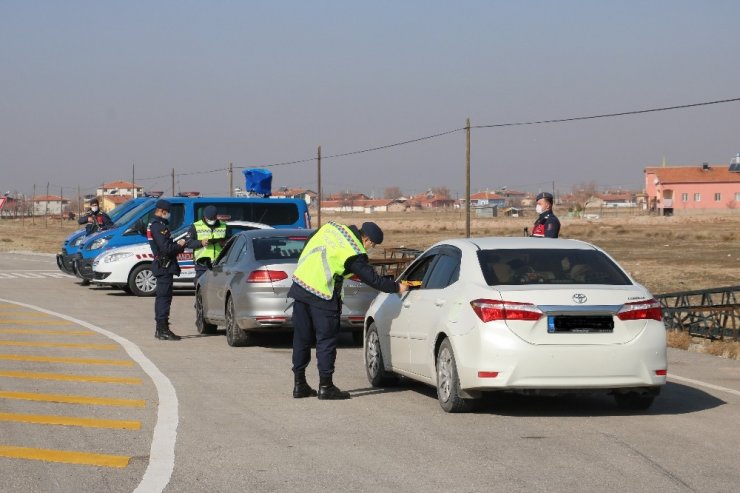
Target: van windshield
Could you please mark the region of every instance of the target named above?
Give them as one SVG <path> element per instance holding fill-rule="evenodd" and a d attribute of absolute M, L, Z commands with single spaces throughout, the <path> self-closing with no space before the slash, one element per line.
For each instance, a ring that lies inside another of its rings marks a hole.
<path fill-rule="evenodd" d="M 128 223 L 133 219 L 139 216 L 144 211 L 151 206 L 151 201 L 147 201 L 132 209 L 124 214 L 114 221 L 114 227 L 120 227 Z"/>
<path fill-rule="evenodd" d="M 247 221 L 261 223 L 273 226 L 307 227 L 303 224 L 300 211 L 295 203 L 282 203 L 274 198 L 269 200 L 257 202 L 237 202 L 215 203 L 218 219 L 225 221 Z M 203 209 L 209 205 L 208 203 L 200 203 L 196 204 L 195 217 L 197 221 L 203 217 Z"/>

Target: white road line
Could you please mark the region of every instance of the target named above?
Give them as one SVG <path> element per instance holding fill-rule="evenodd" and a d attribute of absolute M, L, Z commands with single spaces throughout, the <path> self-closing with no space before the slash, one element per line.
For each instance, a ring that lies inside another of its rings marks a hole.
<path fill-rule="evenodd" d="M 715 385 L 705 382 L 675 375 L 676 374 L 669 374 L 667 378 L 698 386 L 704 387 L 723 392 L 729 393 L 735 395 L 740 396 L 740 391 L 735 390 L 728 388 Z"/>
<path fill-rule="evenodd" d="M 162 492 L 169 482 L 174 468 L 174 453 L 179 419 L 178 412 L 178 401 L 174 387 L 169 379 L 146 357 L 138 346 L 130 341 L 114 333 L 78 319 L 33 305 L 0 298 L 0 302 L 10 303 L 61 318 L 95 331 L 113 340 L 122 346 L 133 360 L 137 363 L 152 380 L 157 390 L 159 403 L 156 423 L 154 427 L 148 466 L 135 492 Z"/>

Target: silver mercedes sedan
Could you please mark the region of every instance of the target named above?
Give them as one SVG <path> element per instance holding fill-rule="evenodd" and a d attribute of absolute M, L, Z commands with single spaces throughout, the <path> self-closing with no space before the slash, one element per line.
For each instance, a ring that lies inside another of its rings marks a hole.
<path fill-rule="evenodd" d="M 228 241 L 218 258 L 209 269 L 198 281 L 195 294 L 196 324 L 199 333 L 213 333 L 218 326 L 225 326 L 229 346 L 243 346 L 249 344 L 251 335 L 256 332 L 292 331 L 292 299 L 287 297 L 300 254 L 313 230 L 301 229 L 271 229 L 247 231 L 237 234 Z M 356 344 L 361 344 L 363 339 L 363 324 L 365 312 L 378 292 L 358 280 L 348 279 L 344 281 L 343 306 L 341 321 L 343 331 L 351 331 Z"/>

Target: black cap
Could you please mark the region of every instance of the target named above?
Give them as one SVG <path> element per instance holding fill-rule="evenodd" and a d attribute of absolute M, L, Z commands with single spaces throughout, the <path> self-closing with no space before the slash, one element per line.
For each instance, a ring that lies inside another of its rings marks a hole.
<path fill-rule="evenodd" d="M 361 230 L 373 243 L 377 244 L 381 244 L 383 241 L 383 233 L 380 227 L 376 223 L 372 222 L 366 222 L 361 225 Z"/>
<path fill-rule="evenodd" d="M 537 195 L 535 200 L 538 201 L 541 199 L 545 199 L 551 202 L 553 201 L 553 195 L 547 192 L 542 192 Z"/>
<path fill-rule="evenodd" d="M 157 209 L 161 209 L 166 211 L 170 211 L 171 207 L 171 205 L 167 200 L 163 199 L 159 199 L 156 203 L 156 207 Z"/>
<path fill-rule="evenodd" d="M 93 204 L 99 205 L 99 200 L 96 198 L 92 198 L 89 203 L 92 207 Z"/>
<path fill-rule="evenodd" d="M 203 215 L 204 219 L 212 220 L 216 219 L 217 214 L 217 210 L 215 206 L 213 205 L 208 205 L 204 210 Z"/>

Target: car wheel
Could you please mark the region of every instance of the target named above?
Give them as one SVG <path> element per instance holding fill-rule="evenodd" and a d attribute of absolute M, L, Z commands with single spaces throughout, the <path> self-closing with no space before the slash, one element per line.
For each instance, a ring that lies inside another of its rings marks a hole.
<path fill-rule="evenodd" d="M 226 303 L 226 311 L 225 315 L 226 319 L 226 334 L 228 346 L 237 347 L 244 346 L 248 343 L 249 337 L 248 332 L 241 329 L 238 325 L 236 320 L 236 316 L 233 298 L 229 296 Z"/>
<path fill-rule="evenodd" d="M 201 292 L 197 291 L 195 299 L 195 304 L 196 320 L 195 324 L 199 334 L 209 334 L 214 333 L 217 327 L 215 324 L 208 323 L 205 319 Z"/>
<path fill-rule="evenodd" d="M 157 280 L 153 273 L 150 262 L 136 266 L 129 275 L 128 285 L 133 295 L 141 297 L 155 296 Z"/>
<path fill-rule="evenodd" d="M 132 290 L 131 289 L 128 285 L 124 285 L 120 286 L 116 286 L 118 287 L 128 294 L 133 294 Z"/>
<path fill-rule="evenodd" d="M 374 387 L 379 387 L 388 386 L 397 383 L 397 377 L 393 374 L 385 370 L 381 347 L 375 323 L 371 323 L 367 331 L 365 350 L 365 367 L 369 383 Z"/>
<path fill-rule="evenodd" d="M 82 286 L 88 286 L 92 283 L 91 282 L 89 279 L 85 279 L 83 278 L 80 284 Z"/>
<path fill-rule="evenodd" d="M 456 362 L 452 347 L 449 339 L 445 339 L 440 346 L 436 364 L 437 378 L 437 394 L 439 402 L 444 411 L 450 413 L 455 413 L 466 412 L 472 410 L 474 404 L 473 400 L 460 398 L 459 394 L 460 386 L 458 373 L 456 367 Z"/>
<path fill-rule="evenodd" d="M 626 393 L 618 393 L 614 394 L 616 404 L 619 409 L 632 411 L 645 410 L 651 406 L 655 398 L 655 395 L 647 395 L 634 392 L 630 392 Z"/>

